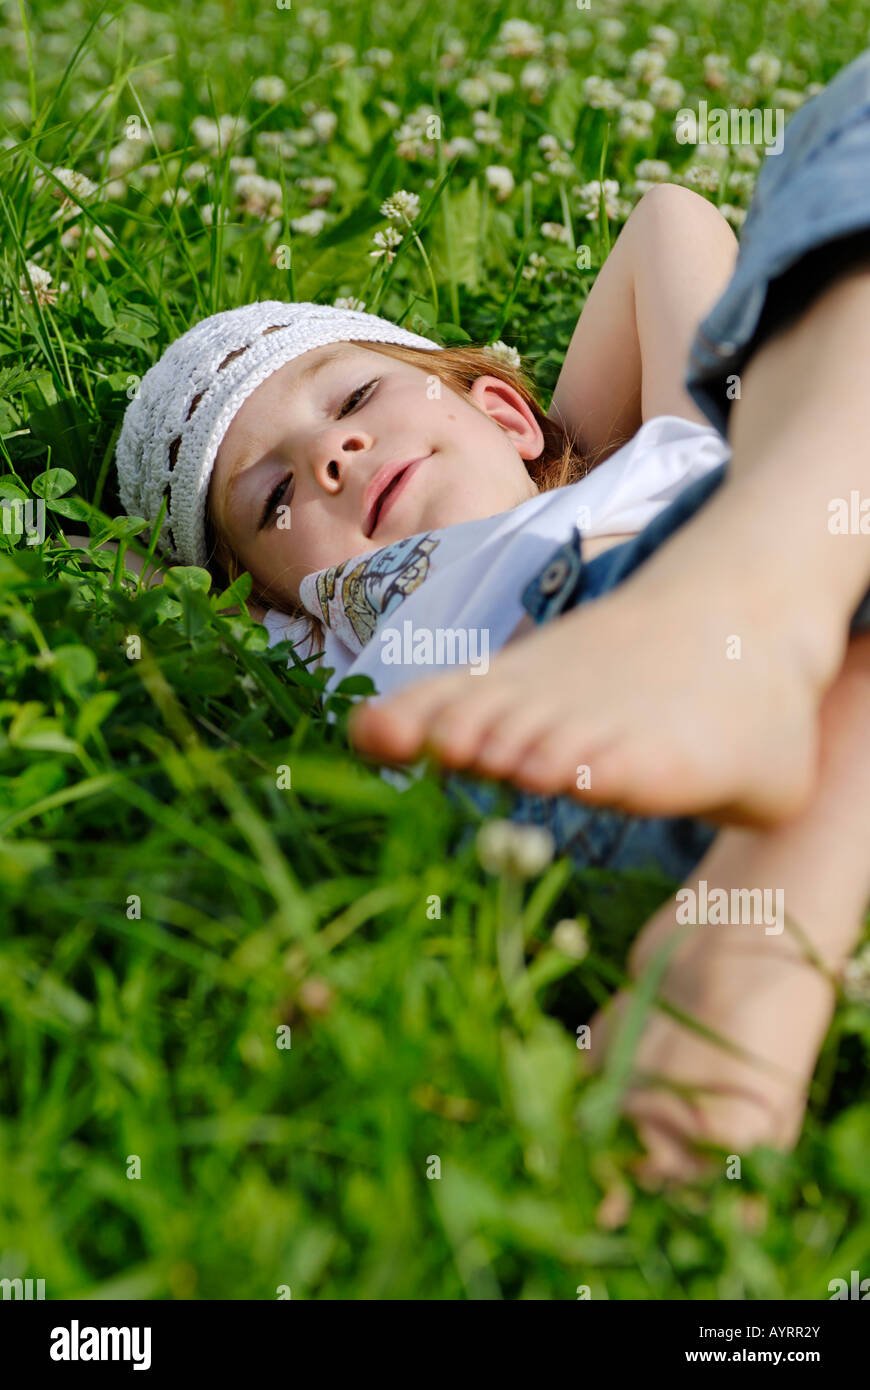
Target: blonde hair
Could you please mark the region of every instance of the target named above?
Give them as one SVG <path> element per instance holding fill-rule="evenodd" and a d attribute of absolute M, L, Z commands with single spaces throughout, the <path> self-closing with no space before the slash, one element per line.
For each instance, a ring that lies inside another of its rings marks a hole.
<path fill-rule="evenodd" d="M 577 443 L 561 424 L 547 417 L 537 399 L 535 383 L 524 368 L 512 366 L 484 346 L 472 345 L 447 347 L 438 351 L 367 341 L 354 344 L 425 370 L 466 399 L 474 382 L 480 375 L 491 375 L 499 378 L 514 389 L 530 409 L 543 434 L 544 442 L 540 456 L 526 463 L 527 471 L 541 493 L 564 486 L 583 478 L 602 458 L 583 455 Z M 206 510 L 205 531 L 210 571 L 216 581 L 224 587 L 244 572 L 240 561 L 214 523 L 209 505 Z M 307 621 L 310 625 L 312 652 L 318 649 L 313 643 L 324 638 L 322 625 L 299 601 L 283 609 L 290 617 Z M 268 594 L 258 589 L 255 581 L 250 598 L 266 607 L 271 606 Z"/>

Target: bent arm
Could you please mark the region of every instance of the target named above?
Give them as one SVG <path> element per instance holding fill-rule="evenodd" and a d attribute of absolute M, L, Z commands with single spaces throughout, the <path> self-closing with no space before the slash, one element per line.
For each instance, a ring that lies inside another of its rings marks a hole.
<path fill-rule="evenodd" d="M 599 462 L 632 437 L 645 421 L 658 415 L 676 414 L 703 424 L 710 424 L 683 387 L 689 349 L 697 326 L 722 293 L 733 271 L 738 243 L 727 221 L 706 198 L 676 184 L 661 184 L 644 194 L 629 216 L 591 290 L 575 330 L 547 414 L 562 424 L 594 462 Z"/>

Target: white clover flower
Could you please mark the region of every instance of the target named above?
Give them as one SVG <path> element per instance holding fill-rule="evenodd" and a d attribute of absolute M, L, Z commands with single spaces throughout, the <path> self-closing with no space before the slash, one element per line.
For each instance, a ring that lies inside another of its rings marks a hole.
<path fill-rule="evenodd" d="M 292 231 L 300 235 L 317 236 L 329 220 L 329 214 L 324 208 L 317 208 L 299 217 L 291 219 L 289 224 Z"/>
<path fill-rule="evenodd" d="M 543 237 L 570 245 L 571 239 L 569 228 L 563 224 L 548 221 L 541 224 L 540 230 Z"/>
<path fill-rule="evenodd" d="M 79 202 L 84 202 L 98 191 L 98 186 L 81 173 L 64 167 L 53 167 L 52 173 L 62 186 L 72 197 L 66 195 L 44 175 L 38 175 L 34 182 L 37 189 L 49 186 L 53 196 L 61 199 L 60 206 L 54 214 L 52 220 L 64 217 L 68 212 L 78 216 L 80 212 Z"/>
<path fill-rule="evenodd" d="M 617 127 L 617 133 L 619 138 L 625 141 L 633 140 L 640 141 L 648 139 L 652 133 L 652 127 L 627 115 L 621 115 Z"/>
<path fill-rule="evenodd" d="M 41 306 L 55 306 L 58 290 L 52 287 L 52 274 L 34 262 L 27 260 L 26 264 L 33 286 L 33 291 L 37 303 Z M 24 274 L 19 277 L 19 292 L 26 303 L 32 303 L 32 296 Z"/>
<path fill-rule="evenodd" d="M 666 66 L 666 58 L 658 49 L 640 48 L 630 55 L 628 62 L 629 73 L 645 84 L 649 84 L 656 78 L 662 75 Z"/>
<path fill-rule="evenodd" d="M 528 257 L 526 262 L 523 266 L 522 273 L 522 277 L 528 280 L 533 280 L 546 269 L 548 263 L 545 257 L 536 252 L 532 252 Z"/>
<path fill-rule="evenodd" d="M 513 852 L 513 863 L 518 876 L 529 878 L 538 875 L 551 863 L 555 850 L 555 841 L 551 832 L 543 826 L 517 825 L 514 828 L 517 833 Z"/>
<path fill-rule="evenodd" d="M 435 153 L 435 144 L 430 132 L 432 128 L 429 123 L 437 119 L 437 114 L 431 105 L 424 105 L 419 107 L 406 118 L 394 135 L 397 142 L 396 154 L 405 159 L 432 158 Z"/>
<path fill-rule="evenodd" d="M 735 161 L 745 168 L 752 169 L 758 169 L 760 165 L 760 157 L 756 149 L 749 145 L 740 145 L 735 148 L 734 153 Z"/>
<path fill-rule="evenodd" d="M 747 214 L 746 210 L 724 202 L 719 209 L 720 213 L 724 216 L 729 223 L 736 228 L 740 228 L 745 221 Z"/>
<path fill-rule="evenodd" d="M 651 132 L 651 124 L 655 116 L 655 108 L 647 100 L 626 100 L 620 109 L 620 118 L 618 126 L 618 134 L 625 139 L 633 138 L 640 139 L 646 138 Z"/>
<path fill-rule="evenodd" d="M 690 167 L 684 171 L 681 177 L 684 184 L 688 187 L 704 193 L 712 193 L 718 190 L 720 182 L 720 171 L 708 165 L 698 164 Z"/>
<path fill-rule="evenodd" d="M 176 203 L 180 206 L 191 202 L 191 193 L 187 188 L 182 185 L 177 188 L 168 188 L 163 191 L 160 197 L 161 204 L 171 206 Z"/>
<path fill-rule="evenodd" d="M 553 946 L 563 954 L 575 960 L 581 960 L 587 955 L 589 947 L 588 938 L 583 926 L 575 919 L 561 919 L 553 930 L 551 939 Z"/>
<path fill-rule="evenodd" d="M 185 183 L 193 183 L 198 182 L 207 177 L 209 171 L 206 165 L 199 161 L 194 161 L 186 166 L 182 173 L 182 177 Z"/>
<path fill-rule="evenodd" d="M 549 164 L 549 173 L 553 178 L 566 179 L 574 177 L 577 172 L 574 165 L 570 159 L 563 155 L 562 157 L 553 159 Z"/>
<path fill-rule="evenodd" d="M 590 48 L 594 42 L 594 38 L 589 29 L 575 29 L 569 32 L 568 37 L 569 48 L 578 52 L 584 52 Z"/>
<path fill-rule="evenodd" d="M 711 52 L 703 56 L 703 71 L 705 83 L 712 88 L 722 88 L 728 79 L 730 68 L 730 60 L 727 55 Z"/>
<path fill-rule="evenodd" d="M 296 185 L 309 194 L 308 203 L 311 208 L 321 207 L 328 203 L 337 186 L 335 179 L 330 176 L 308 176 L 295 179 Z"/>
<path fill-rule="evenodd" d="M 870 945 L 863 947 L 858 953 L 847 962 L 843 972 L 843 991 L 847 999 L 855 1003 L 870 1005 Z"/>
<path fill-rule="evenodd" d="M 393 65 L 394 59 L 394 55 L 392 51 L 388 49 L 380 47 L 367 49 L 363 55 L 364 60 L 369 63 L 378 68 L 385 69 Z"/>
<path fill-rule="evenodd" d="M 164 121 L 155 121 L 151 127 L 151 134 L 154 144 L 162 151 L 170 149 L 174 146 L 176 137 L 176 128 L 172 122 Z M 222 118 L 231 135 L 235 124 L 235 118 L 231 117 L 224 118 Z M 247 122 L 239 118 L 239 132 L 247 131 Z"/>
<path fill-rule="evenodd" d="M 268 154 L 287 156 L 293 153 L 292 146 L 291 132 L 267 131 L 260 131 L 254 137 L 254 142 L 257 147 Z"/>
<path fill-rule="evenodd" d="M 705 162 L 715 165 L 724 165 L 729 161 L 730 153 L 729 146 L 725 143 L 701 141 L 697 143 L 696 151 L 698 156 Z"/>
<path fill-rule="evenodd" d="M 805 103 L 805 92 L 782 87 L 778 87 L 773 92 L 770 98 L 771 106 L 775 108 L 781 107 L 787 110 L 795 110 Z"/>
<path fill-rule="evenodd" d="M 227 112 L 219 117 L 217 122 L 206 116 L 196 116 L 191 124 L 191 130 L 197 143 L 210 152 L 215 153 L 219 150 L 225 150 L 233 138 L 240 139 L 248 131 L 248 123 L 241 117 L 234 117 Z M 159 146 L 161 147 L 155 126 L 155 137 Z"/>
<path fill-rule="evenodd" d="M 670 166 L 665 160 L 651 159 L 645 159 L 640 161 L 635 165 L 634 172 L 637 179 L 643 180 L 653 183 L 668 182 L 672 177 L 672 171 Z"/>
<path fill-rule="evenodd" d="M 648 29 L 647 39 L 649 47 L 659 50 L 667 56 L 672 56 L 677 50 L 679 46 L 679 36 L 672 28 L 659 24 L 655 24 Z"/>
<path fill-rule="evenodd" d="M 232 173 L 243 175 L 257 174 L 257 163 L 255 158 L 251 156 L 232 156 L 229 161 L 229 168 Z"/>
<path fill-rule="evenodd" d="M 500 165 L 488 165 L 485 170 L 485 180 L 488 187 L 495 193 L 497 201 L 504 201 L 513 193 L 515 186 L 513 174 L 509 167 Z"/>
<path fill-rule="evenodd" d="M 486 82 L 480 76 L 472 76 L 461 80 L 456 87 L 456 93 L 460 100 L 470 107 L 477 107 L 485 105 L 488 101 L 490 96 L 490 90 Z"/>
<path fill-rule="evenodd" d="M 623 96 L 621 92 L 610 79 L 593 75 L 584 80 L 581 90 L 585 103 L 591 107 L 608 111 L 615 111 L 622 104 Z"/>
<path fill-rule="evenodd" d="M 92 183 L 89 178 L 75 170 L 64 170 L 64 168 L 53 168 L 54 178 L 59 179 L 66 189 L 84 202 L 87 197 L 92 197 L 97 189 L 96 183 Z M 54 188 L 54 195 L 61 196 Z"/>
<path fill-rule="evenodd" d="M 357 311 L 361 312 L 365 310 L 366 305 L 366 301 L 350 296 L 340 296 L 333 301 L 334 307 L 345 310 Z"/>
<path fill-rule="evenodd" d="M 282 101 L 286 95 L 286 84 L 280 76 L 274 75 L 265 75 L 256 78 L 251 87 L 251 95 L 254 100 L 263 102 L 270 105 Z"/>
<path fill-rule="evenodd" d="M 746 62 L 746 69 L 759 83 L 763 87 L 773 87 L 779 79 L 782 67 L 781 60 L 772 53 L 765 51 L 759 51 L 749 56 Z"/>
<path fill-rule="evenodd" d="M 403 239 L 400 233 L 392 225 L 384 230 L 375 233 L 373 240 L 377 249 L 368 253 L 373 260 L 385 255 L 388 265 L 395 259 L 395 248 L 399 246 Z"/>
<path fill-rule="evenodd" d="M 499 119 L 482 110 L 475 110 L 472 115 L 472 122 L 474 127 L 473 136 L 478 143 L 485 144 L 496 144 L 501 140 L 502 132 L 502 125 Z"/>
<path fill-rule="evenodd" d="M 540 52 L 543 46 L 543 40 L 539 26 L 522 19 L 509 19 L 502 24 L 498 33 L 497 42 L 507 55 L 514 57 L 523 57 L 534 56 Z"/>
<path fill-rule="evenodd" d="M 107 166 L 109 173 L 113 176 L 120 176 L 126 174 L 140 162 L 145 146 L 145 140 L 125 139 L 110 150 L 107 159 Z"/>
<path fill-rule="evenodd" d="M 649 86 L 649 97 L 656 109 L 663 111 L 674 111 L 680 108 L 684 100 L 685 90 L 682 84 L 677 80 L 667 76 L 662 76 L 655 79 Z"/>
<path fill-rule="evenodd" d="M 329 12 L 311 7 L 306 7 L 299 11 L 298 18 L 300 26 L 316 37 L 323 37 L 329 31 Z"/>
<path fill-rule="evenodd" d="M 400 190 L 390 196 L 381 204 L 380 209 L 381 214 L 394 221 L 410 223 L 418 216 L 420 209 L 420 200 L 417 194 L 404 190 Z"/>
<path fill-rule="evenodd" d="M 505 820 L 493 820 L 484 823 L 476 833 L 476 848 L 479 861 L 484 869 L 492 875 L 504 871 L 509 860 L 513 843 L 513 823 Z"/>
<path fill-rule="evenodd" d="M 474 156 L 479 152 L 477 144 L 468 137 L 454 137 L 445 143 L 444 153 L 447 161 L 458 155 L 462 158 Z"/>
<path fill-rule="evenodd" d="M 598 26 L 598 34 L 606 43 L 618 43 L 624 36 L 626 31 L 626 27 L 623 21 L 613 18 L 602 18 Z"/>
<path fill-rule="evenodd" d="M 103 186 L 103 197 L 105 201 L 119 201 L 124 198 L 127 191 L 127 183 L 122 179 L 111 179 Z"/>
<path fill-rule="evenodd" d="M 476 847 L 479 860 L 485 870 L 493 874 L 502 873 L 521 878 L 530 878 L 542 872 L 552 860 L 556 843 L 551 833 L 545 827 L 516 824 L 507 820 L 488 821 L 479 829 L 476 839 Z"/>
<path fill-rule="evenodd" d="M 510 74 L 495 70 L 488 69 L 480 71 L 479 76 L 486 84 L 491 94 L 504 95 L 511 93 L 515 87 L 515 80 Z"/>
<path fill-rule="evenodd" d="M 561 143 L 557 137 L 549 133 L 545 133 L 538 138 L 538 146 L 546 159 L 554 158 L 562 152 L 562 148 Z"/>
<path fill-rule="evenodd" d="M 317 139 L 322 143 L 327 143 L 333 138 L 338 122 L 338 116 L 333 112 L 325 109 L 313 112 L 309 120 L 309 124 Z"/>
<path fill-rule="evenodd" d="M 351 44 L 340 42 L 326 46 L 323 50 L 323 57 L 328 64 L 336 64 L 340 67 L 346 66 L 356 58 L 356 51 Z"/>
<path fill-rule="evenodd" d="M 467 50 L 467 42 L 462 38 L 458 36 L 452 36 L 445 43 L 445 53 L 453 59 L 458 61 L 465 57 Z"/>
<path fill-rule="evenodd" d="M 243 173 L 235 181 L 235 194 L 240 201 L 244 212 L 256 216 L 279 216 L 283 203 L 283 195 L 280 183 L 256 173 Z"/>
<path fill-rule="evenodd" d="M 525 65 L 520 75 L 520 86 L 524 91 L 533 92 L 544 92 L 549 84 L 550 78 L 550 69 L 542 63 L 536 62 L 530 62 Z"/>
<path fill-rule="evenodd" d="M 487 345 L 487 352 L 496 359 L 517 370 L 521 369 L 521 356 L 515 347 L 505 344 L 503 340 L 498 340 Z"/>
<path fill-rule="evenodd" d="M 754 188 L 756 180 L 756 174 L 747 170 L 733 170 L 728 177 L 728 188 L 745 197 L 750 197 Z"/>
<path fill-rule="evenodd" d="M 596 220 L 599 215 L 600 200 L 603 191 L 606 216 L 612 220 L 622 215 L 621 201 L 619 197 L 619 184 L 617 180 L 605 179 L 603 183 L 595 179 L 577 188 L 576 193 L 581 213 L 591 220 Z"/>

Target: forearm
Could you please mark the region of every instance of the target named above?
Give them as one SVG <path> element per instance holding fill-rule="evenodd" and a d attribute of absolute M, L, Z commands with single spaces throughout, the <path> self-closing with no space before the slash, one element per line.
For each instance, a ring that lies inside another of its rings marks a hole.
<path fill-rule="evenodd" d="M 644 421 L 661 414 L 677 414 L 704 424 L 709 423 L 682 386 L 690 347 L 697 325 L 719 297 L 731 275 L 737 251 L 737 240 L 724 218 L 708 200 L 684 188 L 664 183 L 643 196 L 629 217 L 592 288 L 571 341 L 548 414 L 563 423 L 585 453 L 598 462 L 633 436 Z"/>

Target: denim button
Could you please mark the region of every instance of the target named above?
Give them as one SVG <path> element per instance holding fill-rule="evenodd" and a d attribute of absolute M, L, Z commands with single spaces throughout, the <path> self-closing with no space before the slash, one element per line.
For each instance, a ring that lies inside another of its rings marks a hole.
<path fill-rule="evenodd" d="M 545 622 L 563 610 L 577 591 L 583 567 L 580 552 L 580 534 L 577 530 L 570 541 L 558 548 L 538 575 L 528 583 L 521 596 L 522 605 L 536 623 Z"/>
<path fill-rule="evenodd" d="M 539 578 L 539 586 L 542 593 L 549 595 L 555 593 L 564 583 L 570 572 L 570 567 L 568 562 L 565 558 L 561 557 L 551 563 Z"/>

